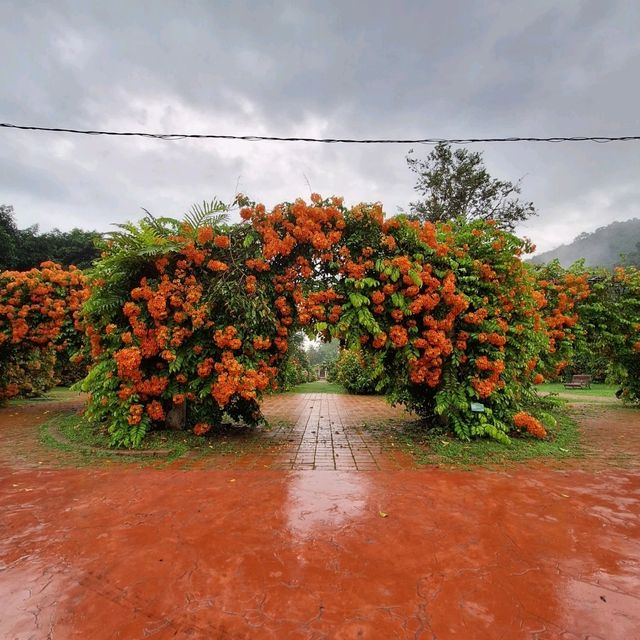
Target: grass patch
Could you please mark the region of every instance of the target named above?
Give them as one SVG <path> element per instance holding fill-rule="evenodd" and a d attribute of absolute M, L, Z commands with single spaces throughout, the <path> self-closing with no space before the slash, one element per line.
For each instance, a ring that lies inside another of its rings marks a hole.
<path fill-rule="evenodd" d="M 566 411 L 557 410 L 552 413 L 557 421 L 556 427 L 547 429 L 548 439 L 538 440 L 527 436 L 511 435 L 511 445 L 506 445 L 486 438 L 465 442 L 446 432 L 434 430 L 426 430 L 422 422 L 403 423 L 395 428 L 380 426 L 367 428 L 389 444 L 411 454 L 419 465 L 445 465 L 465 467 L 482 466 L 494 467 L 536 459 L 565 459 L 583 456 L 577 423 Z"/>
<path fill-rule="evenodd" d="M 107 428 L 93 424 L 80 415 L 67 413 L 55 416 L 40 427 L 40 441 L 47 446 L 69 452 L 78 452 L 84 456 L 97 457 L 118 458 L 124 461 L 150 457 L 143 450 L 169 450 L 168 454 L 161 459 L 170 461 L 189 453 L 196 458 L 210 455 L 227 456 L 239 456 L 272 446 L 272 442 L 267 438 L 260 437 L 256 430 L 244 425 L 222 424 L 204 437 L 181 431 L 150 431 L 143 441 L 139 456 L 124 456 L 116 454 L 117 449 L 109 448 L 109 434 Z M 55 435 L 56 430 L 66 442 L 61 442 Z M 279 425 L 262 428 L 268 430 Z M 133 449 L 133 453 L 139 450 Z"/>
<path fill-rule="evenodd" d="M 342 386 L 336 383 L 319 380 L 311 382 L 305 383 L 298 385 L 290 390 L 291 393 L 327 393 L 346 394 L 347 392 Z"/>
<path fill-rule="evenodd" d="M 566 389 L 562 383 L 545 383 L 537 387 L 538 393 L 568 394 L 578 396 L 604 398 L 616 400 L 615 392 L 619 389 L 619 385 L 592 383 L 591 389 Z"/>
<path fill-rule="evenodd" d="M 80 398 L 82 394 L 67 387 L 54 387 L 41 396 L 29 398 L 21 398 L 10 400 L 8 401 L 7 406 L 22 406 L 29 403 L 38 402 L 63 401 L 78 399 Z"/>

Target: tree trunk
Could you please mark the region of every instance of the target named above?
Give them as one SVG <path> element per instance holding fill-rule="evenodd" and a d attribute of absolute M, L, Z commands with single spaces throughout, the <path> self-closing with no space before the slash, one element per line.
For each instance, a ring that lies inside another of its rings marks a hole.
<path fill-rule="evenodd" d="M 186 427 L 186 401 L 178 405 L 174 405 L 169 411 L 166 416 L 165 425 L 167 429 L 176 430 L 184 430 Z"/>

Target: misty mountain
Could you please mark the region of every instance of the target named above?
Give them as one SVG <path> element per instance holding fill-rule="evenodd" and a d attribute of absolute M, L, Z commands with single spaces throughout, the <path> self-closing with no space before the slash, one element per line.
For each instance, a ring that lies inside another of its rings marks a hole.
<path fill-rule="evenodd" d="M 557 258 L 563 267 L 567 267 L 583 257 L 587 266 L 613 267 L 622 264 L 631 264 L 640 265 L 640 219 L 635 218 L 621 222 L 615 222 L 599 228 L 593 232 L 580 234 L 571 243 L 562 245 L 554 249 L 541 253 L 529 260 L 534 263 L 545 263 Z"/>

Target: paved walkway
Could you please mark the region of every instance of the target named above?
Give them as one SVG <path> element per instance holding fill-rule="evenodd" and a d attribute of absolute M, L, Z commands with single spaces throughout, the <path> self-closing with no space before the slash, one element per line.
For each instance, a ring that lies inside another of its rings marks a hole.
<path fill-rule="evenodd" d="M 396 423 L 411 417 L 402 410 L 392 407 L 379 397 L 316 393 L 304 394 L 287 394 L 268 398 L 264 405 L 264 413 L 269 420 L 288 421 L 294 426 L 286 434 L 288 445 L 276 460 L 274 466 L 300 470 L 360 470 L 365 471 L 404 468 L 415 466 L 409 457 L 399 452 L 391 451 L 365 429 L 367 424 Z M 274 434 L 279 438 L 283 434 Z"/>

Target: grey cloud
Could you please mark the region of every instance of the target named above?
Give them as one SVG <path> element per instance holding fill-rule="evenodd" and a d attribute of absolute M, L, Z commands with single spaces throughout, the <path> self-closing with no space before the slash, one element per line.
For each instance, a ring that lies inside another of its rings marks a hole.
<path fill-rule="evenodd" d="M 341 136 L 458 136 L 622 134 L 640 132 L 638 67 L 640 60 L 640 4 L 632 0 L 542 2 L 270 2 L 70 1 L 0 1 L 0 120 L 62 126 L 152 129 Z M 238 180 L 240 188 L 270 203 L 308 193 L 307 180 L 314 190 L 345 194 L 348 200 L 381 200 L 391 214 L 413 199 L 412 176 L 403 163 L 408 147 L 329 147 L 219 143 L 172 143 L 66 138 L 62 148 L 52 151 L 50 136 L 3 131 L 0 135 L 0 200 L 15 204 L 20 224 L 67 227 L 77 223 L 105 229 L 110 222 L 135 217 L 141 205 L 159 212 L 182 212 L 191 202 L 216 195 L 230 197 Z M 541 215 L 523 228 L 545 249 L 613 219 L 640 215 L 636 184 L 640 169 L 638 145 L 623 145 L 486 145 L 481 148 L 491 171 L 510 180 L 525 176 L 523 195 L 536 203 Z"/>

